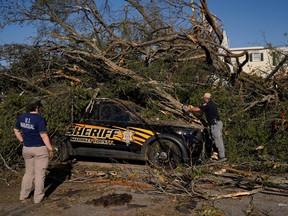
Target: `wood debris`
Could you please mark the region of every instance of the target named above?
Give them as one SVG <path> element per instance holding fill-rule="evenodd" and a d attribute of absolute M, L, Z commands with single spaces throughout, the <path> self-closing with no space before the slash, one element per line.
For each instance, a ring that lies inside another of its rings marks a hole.
<path fill-rule="evenodd" d="M 143 189 L 150 189 L 155 188 L 151 185 L 146 183 L 139 183 L 130 181 L 118 180 L 99 179 L 91 178 L 83 177 L 85 178 L 77 178 L 69 180 L 66 182 L 73 183 L 91 183 L 102 184 L 117 185 L 133 187 Z"/>
<path fill-rule="evenodd" d="M 242 196 L 246 196 L 254 194 L 259 192 L 263 190 L 263 188 L 259 188 L 254 190 L 249 191 L 245 191 L 239 192 L 228 194 L 221 194 L 211 198 L 213 200 L 225 198 L 230 198 Z"/>

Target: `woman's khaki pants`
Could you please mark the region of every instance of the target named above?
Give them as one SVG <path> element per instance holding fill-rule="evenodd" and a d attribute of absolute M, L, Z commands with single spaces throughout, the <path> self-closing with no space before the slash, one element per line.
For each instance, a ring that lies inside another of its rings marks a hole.
<path fill-rule="evenodd" d="M 45 194 L 44 187 L 46 171 L 48 166 L 49 160 L 49 155 L 48 150 L 46 146 L 36 147 L 25 147 L 24 145 L 23 150 L 23 155 L 25 162 L 25 173 L 22 180 L 20 195 L 20 200 L 23 200 L 27 198 L 33 189 L 34 187 L 34 203 L 40 203 L 44 197 Z"/>

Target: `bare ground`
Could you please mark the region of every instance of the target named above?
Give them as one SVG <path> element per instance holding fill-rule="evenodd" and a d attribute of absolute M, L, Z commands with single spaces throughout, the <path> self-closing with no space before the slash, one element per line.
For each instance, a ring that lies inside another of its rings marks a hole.
<path fill-rule="evenodd" d="M 0 200 L 0 215 L 30 215 L 99 215 L 103 216 L 107 215 L 132 215 L 154 216 L 167 215 L 240 215 L 255 215 L 283 216 L 288 215 L 288 180 L 287 176 L 273 176 L 273 187 L 268 190 L 256 184 L 253 179 L 234 174 L 228 173 L 222 167 L 216 166 L 218 175 L 209 174 L 199 175 L 193 180 L 194 184 L 192 189 L 182 187 L 182 179 L 173 174 L 169 178 L 164 174 L 143 164 L 127 164 L 95 162 L 78 162 L 73 164 L 55 163 L 51 165 L 47 174 L 46 191 L 47 198 L 40 204 L 33 204 L 33 198 L 28 199 L 26 203 L 22 203 L 18 200 L 19 196 L 21 177 L 24 170 L 19 168 L 18 175 L 1 173 Z"/>

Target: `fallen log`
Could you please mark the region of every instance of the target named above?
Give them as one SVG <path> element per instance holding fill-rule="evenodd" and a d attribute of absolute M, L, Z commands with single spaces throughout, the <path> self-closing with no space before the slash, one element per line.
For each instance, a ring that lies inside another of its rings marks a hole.
<path fill-rule="evenodd" d="M 228 172 L 238 174 L 242 176 L 249 177 L 253 176 L 253 174 L 248 172 L 243 171 L 232 168 L 226 167 L 223 168 Z"/>
<path fill-rule="evenodd" d="M 213 172 L 213 174 L 218 175 L 220 175 L 224 173 L 234 173 L 245 177 L 249 177 L 253 176 L 253 174 L 245 171 L 239 170 L 233 168 L 227 167 L 229 166 L 224 166 L 221 170 Z"/>
<path fill-rule="evenodd" d="M 225 198 L 231 198 L 241 196 L 248 196 L 254 194 L 255 194 L 262 191 L 263 189 L 264 188 L 259 188 L 254 190 L 248 191 L 239 192 L 228 194 L 221 194 L 211 198 L 213 200 Z"/>
<path fill-rule="evenodd" d="M 250 188 L 258 188 L 260 187 L 266 190 L 267 191 L 271 191 L 278 192 L 284 194 L 288 194 L 288 190 L 286 186 L 281 185 L 271 181 L 272 180 L 268 181 L 268 179 L 267 179 L 263 181 L 258 178 L 256 178 L 257 174 L 254 174 L 239 170 L 227 167 L 225 167 L 220 170 L 213 173 L 214 175 L 223 177 L 233 179 L 233 181 L 238 183 L 240 185 L 245 185 L 245 186 L 249 185 Z M 228 175 L 227 171 L 228 172 L 233 173 L 244 176 L 244 177 L 238 177 Z M 254 175 L 255 179 L 252 178 Z M 248 178 L 243 178 L 246 177 Z"/>

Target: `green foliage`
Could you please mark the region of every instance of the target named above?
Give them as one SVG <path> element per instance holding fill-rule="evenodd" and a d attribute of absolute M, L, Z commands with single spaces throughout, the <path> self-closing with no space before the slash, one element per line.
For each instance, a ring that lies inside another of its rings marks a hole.
<path fill-rule="evenodd" d="M 188 104 L 198 105 L 202 103 L 202 97 L 205 92 L 211 92 L 213 96 L 213 100 L 217 103 L 220 116 L 224 124 L 223 134 L 227 155 L 231 161 L 248 160 L 257 160 L 260 154 L 274 160 L 285 162 L 288 156 L 287 131 L 281 126 L 281 121 L 274 123 L 273 119 L 277 118 L 279 110 L 275 105 L 271 104 L 259 106 L 250 110 L 244 111 L 245 105 L 245 99 L 234 93 L 233 90 L 225 89 L 212 90 L 206 87 L 202 88 L 192 86 L 182 91 L 183 98 L 189 96 L 185 102 Z M 54 146 L 63 140 L 65 127 L 74 120 L 82 121 L 83 115 L 83 111 L 95 92 L 92 88 L 85 88 L 82 86 L 75 86 L 66 94 L 60 95 L 56 97 L 51 96 L 43 98 L 44 108 L 42 114 L 47 120 L 48 131 Z M 31 97 L 31 95 L 21 94 L 11 91 L 0 105 L 1 116 L 0 129 L 0 138 L 1 140 L 0 153 L 5 156 L 8 164 L 13 164 L 22 159 L 16 155 L 16 148 L 18 144 L 13 132 L 13 127 L 18 116 L 25 111 L 25 106 Z M 145 118 L 153 118 L 157 112 L 159 118 L 174 121 L 174 116 L 161 115 L 158 110 L 157 101 L 147 96 L 145 88 L 140 88 L 132 82 L 122 80 L 118 80 L 111 84 L 102 86 L 100 93 L 100 97 L 113 97 L 132 100 L 145 108 Z M 264 150 L 260 152 L 255 150 L 260 145 L 264 145 Z M 275 124 L 279 126 L 275 130 Z"/>
<path fill-rule="evenodd" d="M 187 4 L 181 1 L 173 1 L 177 7 L 171 7 L 169 2 L 148 1 L 138 2 L 143 6 L 152 22 L 145 22 L 141 16 L 134 16 L 135 8 L 125 5 L 121 14 L 119 9 L 111 15 L 106 9 L 107 1 L 103 5 L 96 1 L 83 2 L 52 0 L 33 1 L 29 4 L 16 4 L 7 0 L 4 7 L 0 8 L 4 23 L 14 22 L 35 21 L 33 25 L 38 32 L 38 38 L 33 45 L 9 44 L 0 46 L 1 52 L 0 57 L 2 61 L 10 64 L 0 69 L 0 91 L 2 95 L 0 107 L 0 152 L 5 158 L 8 164 L 13 164 L 15 160 L 14 152 L 17 141 L 13 133 L 13 127 L 18 116 L 25 111 L 25 105 L 32 96 L 40 96 L 46 103 L 42 114 L 47 120 L 49 134 L 53 144 L 58 144 L 63 139 L 65 126 L 74 120 L 82 121 L 84 109 L 94 94 L 96 88 L 100 88 L 99 97 L 110 97 L 132 101 L 146 109 L 143 117 L 153 119 L 156 113 L 159 120 L 165 119 L 173 123 L 179 116 L 160 112 L 161 107 L 166 105 L 173 109 L 173 105 L 166 103 L 165 99 L 154 91 L 164 91 L 170 96 L 184 104 L 191 104 L 198 107 L 202 102 L 202 97 L 205 92 L 211 92 L 219 110 L 220 116 L 224 124 L 224 139 L 228 157 L 232 160 L 245 159 L 257 159 L 258 153 L 254 151 L 258 145 L 265 145 L 263 154 L 286 162 L 288 157 L 287 128 L 281 125 L 281 120 L 275 123 L 281 107 L 288 108 L 287 97 L 287 81 L 275 80 L 273 84 L 268 82 L 263 87 L 264 91 L 260 88 L 255 89 L 252 83 L 261 83 L 261 77 L 249 77 L 253 82 L 236 81 L 234 87 L 228 86 L 211 89 L 215 77 L 228 78 L 225 72 L 216 68 L 217 62 L 215 58 L 214 66 L 207 64 L 206 58 L 193 58 L 205 53 L 198 46 L 183 37 L 185 31 L 189 35 L 193 26 L 190 17 L 185 13 Z M 255 100 L 259 100 L 266 93 L 277 95 L 277 100 L 273 104 L 261 103 L 249 109 L 245 109 Z M 129 69 L 144 80 L 138 83 L 130 76 L 120 72 L 111 61 L 123 69 Z M 163 20 L 169 20 L 173 18 L 175 27 L 171 21 L 171 27 L 163 25 Z M 176 34 L 180 30 L 179 38 L 171 41 L 170 36 Z M 153 88 L 148 82 L 159 85 L 159 88 Z M 187 28 L 177 29 L 180 22 L 182 26 Z M 73 85 L 70 80 L 76 80 L 77 85 Z M 204 32 L 198 38 L 206 37 Z M 161 38 L 169 39 L 157 42 Z M 100 20 L 93 15 L 100 15 Z"/>
<path fill-rule="evenodd" d="M 185 89 L 186 91 L 181 91 L 181 101 L 185 104 L 191 104 L 195 106 L 199 106 L 203 103 L 202 98 L 205 92 L 211 92 L 213 96 L 213 101 L 217 104 L 220 117 L 224 124 L 223 135 L 227 156 L 231 161 L 248 160 L 258 160 L 259 154 L 268 158 L 282 162 L 287 162 L 288 154 L 288 142 L 287 144 L 288 133 L 287 129 L 285 130 L 284 126 L 280 127 L 281 121 L 279 120 L 275 122 L 277 118 L 281 108 L 274 104 L 261 104 L 246 111 L 244 110 L 248 103 L 257 99 L 240 96 L 236 88 L 220 88 L 212 91 L 210 88 L 190 85 L 190 87 Z M 264 146 L 264 150 L 260 151 L 255 150 L 259 146 Z M 198 113 L 194 113 L 198 118 L 203 117 Z M 277 129 L 274 128 L 276 123 Z"/>
<path fill-rule="evenodd" d="M 25 111 L 25 104 L 27 103 L 28 99 L 27 97 L 21 96 L 15 92 L 11 92 L 7 97 L 4 102 L 1 103 L 0 106 L 1 119 L 0 124 L 0 153 L 3 157 L 8 165 L 13 164 L 17 164 L 21 159 L 17 153 L 17 148 L 19 145 L 19 143 L 15 137 L 14 134 L 13 130 L 17 117 L 20 113 Z M 3 161 L 0 161 L 0 170 L 2 167 Z"/>
<path fill-rule="evenodd" d="M 251 160 L 257 160 L 260 154 L 283 162 L 287 161 L 288 154 L 287 150 L 288 146 L 287 139 L 287 131 L 278 128 L 275 132 L 275 120 L 280 112 L 280 108 L 274 104 L 261 104 L 261 106 L 255 107 L 244 111 L 246 104 L 244 98 L 225 90 L 215 94 L 217 97 L 217 101 L 220 112 L 221 118 L 224 124 L 224 138 L 228 157 L 232 160 L 246 159 Z M 259 146 L 264 146 L 264 150 L 260 151 L 255 149 Z"/>
<path fill-rule="evenodd" d="M 93 91 L 91 90 L 86 90 L 80 87 L 77 87 L 71 91 L 69 95 L 64 94 L 56 97 L 52 96 L 46 97 L 42 99 L 43 107 L 41 115 L 46 118 L 47 124 L 47 129 L 53 146 L 57 146 L 63 140 L 65 128 L 74 120 L 83 118 L 83 111 L 92 97 Z M 19 143 L 14 134 L 13 131 L 14 126 L 19 115 L 27 111 L 25 108 L 31 99 L 31 95 L 21 94 L 13 92 L 8 94 L 0 105 L 0 115 L 1 119 L 0 124 L 0 152 L 8 165 L 13 165 L 16 161 L 21 161 L 21 157 L 16 153 L 16 149 Z M 0 168 L 2 167 L 1 164 L 3 161 L 1 161 Z"/>

